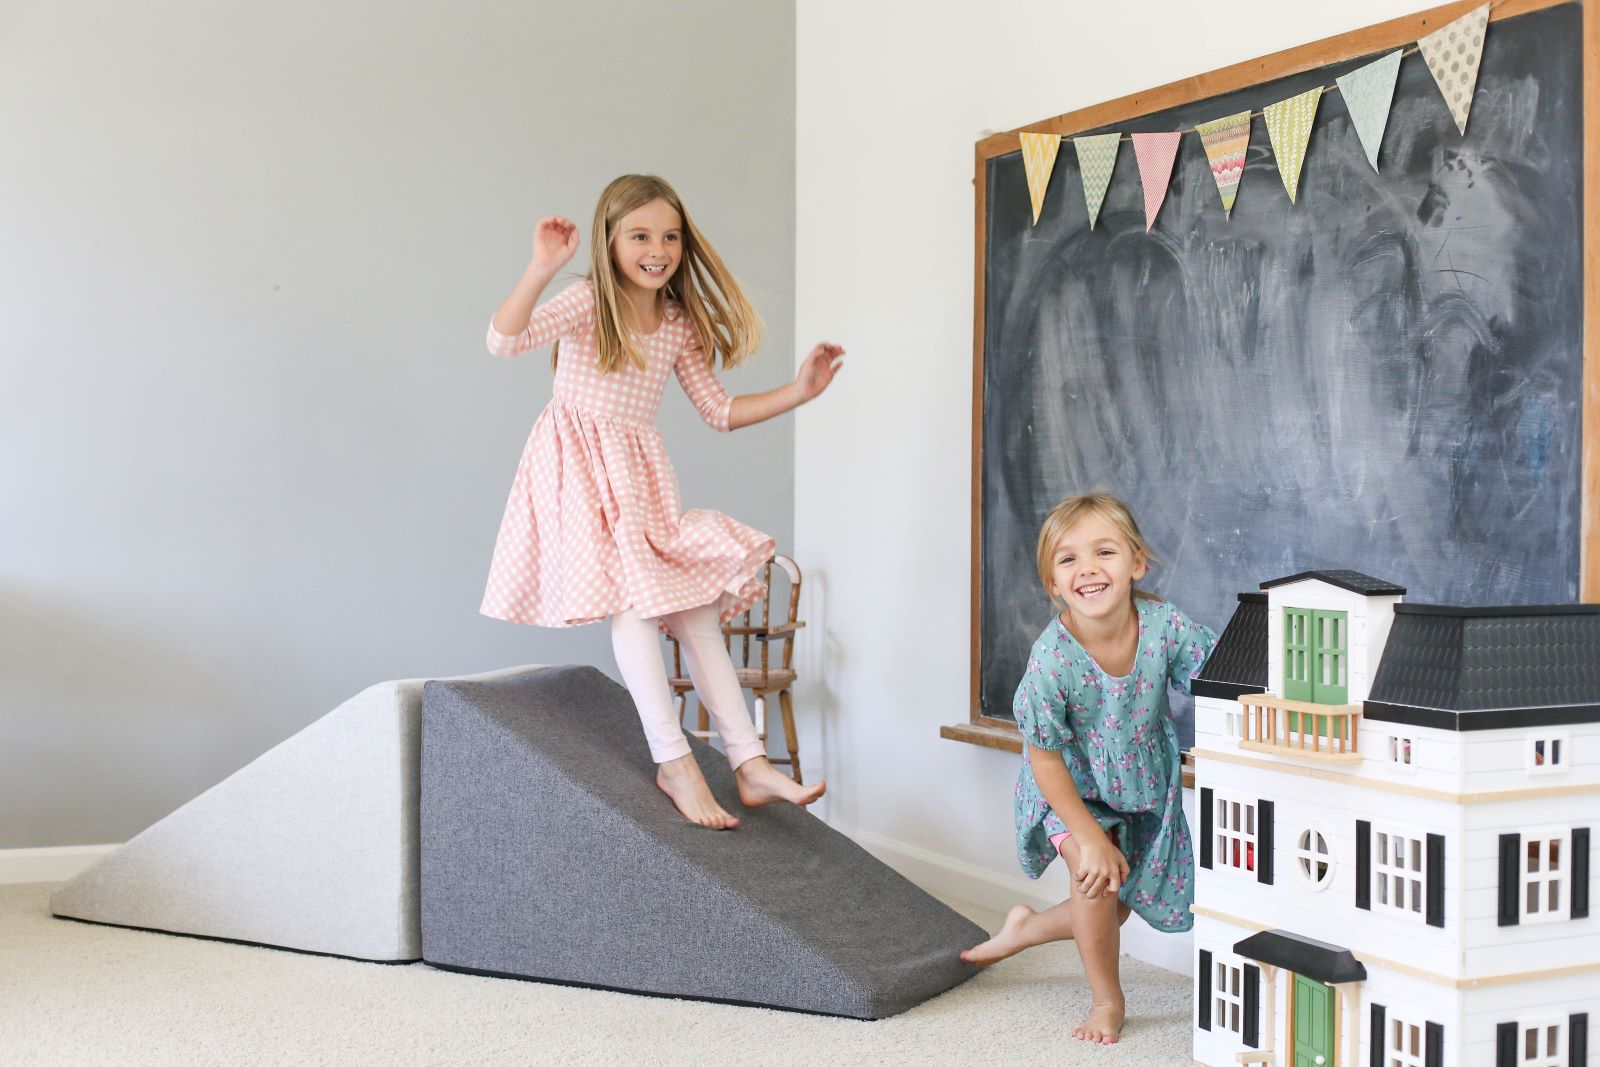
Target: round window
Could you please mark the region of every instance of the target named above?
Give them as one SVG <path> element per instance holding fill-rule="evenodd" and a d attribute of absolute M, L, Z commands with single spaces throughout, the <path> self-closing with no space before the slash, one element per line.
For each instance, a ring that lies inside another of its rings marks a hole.
<path fill-rule="evenodd" d="M 1309 828 L 1301 831 L 1297 841 L 1296 857 L 1301 875 L 1313 890 L 1323 890 L 1331 883 L 1334 863 L 1330 847 L 1326 835 L 1319 830 Z"/>

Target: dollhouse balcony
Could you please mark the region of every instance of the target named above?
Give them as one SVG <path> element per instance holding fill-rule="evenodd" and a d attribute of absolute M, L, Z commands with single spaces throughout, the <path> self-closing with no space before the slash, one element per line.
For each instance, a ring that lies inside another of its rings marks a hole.
<path fill-rule="evenodd" d="M 1332 705 L 1285 699 L 1271 694 L 1242 694 L 1237 698 L 1243 709 L 1242 736 L 1238 748 L 1327 764 L 1353 764 L 1362 761 L 1357 746 L 1357 734 L 1362 705 Z"/>

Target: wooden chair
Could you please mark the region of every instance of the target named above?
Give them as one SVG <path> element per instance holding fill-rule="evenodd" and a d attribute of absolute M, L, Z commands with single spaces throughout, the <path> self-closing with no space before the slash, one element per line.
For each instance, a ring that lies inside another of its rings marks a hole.
<path fill-rule="evenodd" d="M 798 565 L 788 556 L 776 555 L 764 565 L 762 577 L 766 593 L 759 602 L 761 614 L 757 623 L 752 606 L 741 618 L 722 627 L 741 687 L 753 694 L 755 707 L 754 722 L 758 738 L 764 743 L 767 736 L 767 698 L 777 696 L 789 755 L 784 758 L 769 757 L 773 764 L 789 767 L 795 782 L 803 782 L 798 753 L 798 742 L 793 715 L 791 689 L 797 677 L 792 667 L 794 634 L 806 624 L 797 618 L 802 575 Z M 683 667 L 679 643 L 669 635 L 673 648 L 673 675 L 669 680 L 682 721 L 687 709 L 687 698 L 694 684 Z M 772 623 L 774 593 L 773 579 L 774 566 L 786 574 L 788 590 L 786 608 L 778 614 L 786 621 Z M 698 705 L 698 728 L 688 732 L 704 740 L 713 736 L 706 707 Z M 781 666 L 772 665 L 772 643 L 782 642 Z"/>

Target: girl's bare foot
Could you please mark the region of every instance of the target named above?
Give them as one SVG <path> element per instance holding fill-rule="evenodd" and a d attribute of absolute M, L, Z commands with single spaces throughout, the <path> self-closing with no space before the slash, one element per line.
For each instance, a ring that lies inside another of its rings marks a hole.
<path fill-rule="evenodd" d="M 1000 932 L 988 940 L 960 953 L 960 959 L 979 966 L 988 966 L 1014 955 L 1035 943 L 1026 936 L 1024 928 L 1029 920 L 1037 915 L 1033 908 L 1020 904 L 1010 908 Z"/>
<path fill-rule="evenodd" d="M 693 823 L 713 829 L 732 829 L 737 827 L 739 820 L 722 809 L 713 796 L 692 753 L 659 765 L 656 784 L 672 801 L 684 818 Z"/>
<path fill-rule="evenodd" d="M 754 808 L 782 801 L 802 806 L 809 805 L 823 795 L 826 787 L 824 781 L 805 787 L 776 769 L 765 756 L 756 756 L 740 764 L 735 773 L 740 800 L 747 807 Z"/>
<path fill-rule="evenodd" d="M 1087 1018 L 1072 1031 L 1074 1037 L 1091 1043 L 1110 1044 L 1118 1040 L 1124 1019 L 1126 1005 L 1122 1002 L 1093 1004 Z"/>

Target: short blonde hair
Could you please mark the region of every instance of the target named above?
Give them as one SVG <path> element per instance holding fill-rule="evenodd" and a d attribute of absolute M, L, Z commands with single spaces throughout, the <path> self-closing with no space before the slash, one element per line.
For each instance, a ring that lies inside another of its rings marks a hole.
<path fill-rule="evenodd" d="M 703 345 L 707 366 L 729 368 L 741 363 L 759 348 L 764 330 L 761 318 L 714 247 L 695 226 L 676 191 L 662 177 L 632 174 L 613 179 L 600 196 L 593 219 L 590 278 L 594 292 L 594 324 L 600 372 L 607 373 L 619 369 L 627 361 L 642 369 L 646 364 L 623 321 L 619 288 L 611 256 L 611 240 L 622 217 L 658 199 L 663 201 L 681 217 L 682 261 L 664 291 L 682 306 Z M 552 354 L 552 367 L 558 357 L 559 347 Z"/>
<path fill-rule="evenodd" d="M 1039 577 L 1046 594 L 1050 596 L 1054 566 L 1053 559 L 1056 545 L 1064 535 L 1086 517 L 1095 516 L 1107 522 L 1126 540 L 1131 551 L 1149 566 L 1159 561 L 1146 541 L 1131 510 L 1122 500 L 1108 493 L 1097 492 L 1066 498 L 1052 508 L 1042 524 L 1036 548 L 1036 564 Z M 1151 600 L 1160 600 L 1153 594 L 1134 588 L 1134 596 Z"/>

